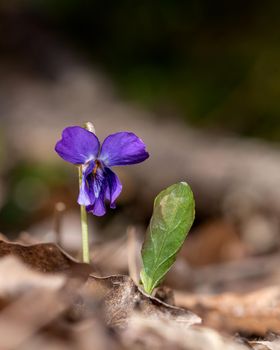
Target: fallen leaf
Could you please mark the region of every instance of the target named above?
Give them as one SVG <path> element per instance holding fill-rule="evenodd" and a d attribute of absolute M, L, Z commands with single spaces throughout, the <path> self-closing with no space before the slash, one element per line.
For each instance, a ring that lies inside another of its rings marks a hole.
<path fill-rule="evenodd" d="M 217 331 L 204 327 L 196 327 L 182 328 L 170 320 L 147 318 L 144 315 L 134 314 L 131 318 L 129 323 L 125 329 L 121 333 L 121 338 L 128 349 L 133 349 L 137 343 L 141 350 L 147 349 L 160 350 L 248 350 L 247 347 L 234 341 L 233 339 L 222 336 Z"/>
<path fill-rule="evenodd" d="M 5 350 L 18 348 L 28 339 L 34 335 L 42 327 L 46 325 L 59 316 L 71 304 L 71 299 L 67 296 L 63 289 L 68 278 L 62 274 L 46 274 L 41 272 L 35 271 L 23 263 L 18 257 L 12 255 L 8 255 L 0 259 L 0 298 L 1 302 L 0 323 L 0 348 Z"/>
<path fill-rule="evenodd" d="M 200 315 L 203 319 L 204 324 L 213 328 L 232 333 L 239 332 L 247 334 L 253 334 L 263 336 L 269 332 L 279 332 L 280 328 L 280 289 L 277 285 L 272 287 L 264 288 L 257 291 L 244 294 L 225 293 L 216 295 L 208 295 L 188 294 L 180 292 L 175 292 L 175 304 L 182 307 L 185 307 Z"/>
<path fill-rule="evenodd" d="M 64 296 L 56 291 L 44 290 L 31 291 L 26 293 L 8 306 L 0 313 L 0 347 L 5 350 L 14 349 L 20 347 L 22 343 L 28 339 L 33 335 L 41 328 L 51 322 L 65 311 L 68 306 L 65 296 Z"/>
<path fill-rule="evenodd" d="M 60 272 L 67 273 L 72 276 L 83 278 L 88 276 L 94 270 L 89 264 L 81 263 L 76 260 L 66 253 L 60 247 L 53 243 L 43 243 L 31 245 L 25 245 L 17 243 L 13 243 L 2 240 L 0 240 L 0 257 L 11 255 L 16 256 L 26 264 L 36 270 L 42 272 Z"/>
<path fill-rule="evenodd" d="M 58 290 L 64 286 L 66 282 L 66 277 L 61 274 L 52 275 L 48 274 L 44 274 L 33 270 L 29 267 L 23 264 L 17 257 L 13 256 L 7 256 L 0 259 L 0 298 L 4 298 L 17 296 L 21 293 L 28 291 L 32 289 L 47 289 L 51 291 Z"/>
<path fill-rule="evenodd" d="M 254 341 L 250 342 L 250 345 L 254 348 L 252 349 L 259 350 L 279 350 L 280 348 L 280 342 L 279 340 L 277 341 Z"/>
<path fill-rule="evenodd" d="M 82 294 L 86 297 L 98 299 L 104 299 L 106 323 L 112 326 L 125 327 L 127 324 L 131 315 L 135 312 L 139 312 L 147 318 L 156 318 L 172 320 L 185 326 L 188 327 L 193 324 L 197 324 L 201 322 L 200 317 L 187 310 L 169 305 L 161 301 L 142 292 L 134 283 L 130 277 L 120 275 L 105 277 L 103 278 L 90 275 L 83 289 Z"/>

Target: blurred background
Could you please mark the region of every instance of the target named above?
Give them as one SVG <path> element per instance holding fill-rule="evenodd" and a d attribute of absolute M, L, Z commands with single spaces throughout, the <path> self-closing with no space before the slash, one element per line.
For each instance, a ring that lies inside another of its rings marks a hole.
<path fill-rule="evenodd" d="M 0 8 L 0 231 L 11 239 L 20 235 L 28 240 L 53 240 L 54 236 L 56 202 L 63 202 L 66 208 L 62 220 L 63 246 L 70 251 L 79 245 L 79 209 L 76 203 L 78 190 L 76 169 L 58 158 L 53 149 L 64 126 L 81 125 L 86 121 L 92 121 L 101 140 L 112 132 L 131 130 L 144 140 L 151 158 L 143 164 L 116 169 L 125 187 L 115 210 L 110 210 L 104 218 L 89 218 L 96 243 L 114 239 L 121 245 L 128 226 L 133 226 L 142 239 L 151 215 L 153 199 L 160 190 L 177 181 L 187 180 L 193 188 L 197 204 L 196 221 L 176 267 L 178 271 L 187 271 L 188 266 L 200 267 L 255 257 L 271 256 L 279 251 L 280 177 L 280 71 L 279 66 L 280 52 L 279 1 L 220 1 L 198 0 L 182 1 L 174 0 L 133 2 L 129 1 L 27 0 L 1 0 Z M 178 287 L 185 287 L 190 281 L 186 278 Z M 119 271 L 126 270 L 121 264 Z"/>

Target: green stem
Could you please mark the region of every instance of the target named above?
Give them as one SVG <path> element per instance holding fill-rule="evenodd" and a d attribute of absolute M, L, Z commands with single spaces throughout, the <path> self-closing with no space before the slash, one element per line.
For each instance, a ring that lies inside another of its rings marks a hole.
<path fill-rule="evenodd" d="M 86 207 L 81 205 L 80 207 L 81 213 L 81 220 L 82 240 L 82 246 L 83 258 L 83 262 L 88 263 L 90 262 L 89 246 L 89 242 L 88 227 L 87 216 Z M 82 179 L 82 168 L 83 167 L 79 166 L 79 184 L 81 187 Z"/>

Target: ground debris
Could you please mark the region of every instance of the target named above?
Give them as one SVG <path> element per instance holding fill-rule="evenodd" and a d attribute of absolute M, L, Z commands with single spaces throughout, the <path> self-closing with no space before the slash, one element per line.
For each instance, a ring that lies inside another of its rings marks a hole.
<path fill-rule="evenodd" d="M 252 292 L 242 294 L 228 293 L 224 293 L 216 295 L 203 295 L 187 294 L 179 292 L 175 293 L 176 305 L 190 309 L 199 314 L 203 319 L 204 324 L 213 328 L 231 333 L 239 332 L 247 334 L 254 334 L 260 336 L 264 336 L 269 332 L 279 332 L 280 328 L 280 290 L 279 286 L 271 286 Z"/>
<path fill-rule="evenodd" d="M 93 268 L 89 265 L 80 263 L 67 254 L 56 245 L 48 244 L 23 245 L 2 240 L 0 244 L 0 350 L 38 350 L 93 350 L 127 350 L 131 349 L 142 350 L 150 349 L 171 350 L 216 350 L 277 349 L 279 338 L 263 337 L 259 340 L 248 339 L 243 341 L 233 335 L 236 329 L 257 334 L 265 333 L 268 329 L 275 332 L 278 325 L 278 301 L 280 294 L 277 286 L 242 295 L 227 295 L 199 297 L 195 294 L 191 295 L 174 293 L 176 303 L 188 308 L 182 308 L 170 305 L 146 294 L 129 276 L 117 275 L 98 277 L 92 274 Z M 244 320 L 241 316 L 241 310 L 244 314 Z M 198 315 L 202 316 L 202 323 Z"/>
<path fill-rule="evenodd" d="M 53 243 L 42 243 L 27 245 L 0 240 L 0 257 L 11 255 L 15 256 L 22 260 L 25 264 L 38 271 L 55 273 L 60 272 L 66 273 L 73 276 L 82 277 L 87 276 L 94 270 L 89 264 L 81 263 L 69 255 L 57 245 Z"/>
<path fill-rule="evenodd" d="M 66 277 L 61 274 L 49 275 L 51 274 L 43 274 L 31 269 L 27 266 L 22 263 L 17 257 L 13 256 L 7 256 L 0 259 L 0 298 L 4 299 L 5 298 L 15 297 L 23 292 L 34 289 L 41 289 L 39 290 L 46 289 L 50 291 L 55 291 L 61 289 L 65 285 L 66 281 Z"/>
<path fill-rule="evenodd" d="M 123 332 L 122 335 L 124 343 L 131 349 L 134 343 L 141 345 L 140 349 L 181 350 L 245 350 L 249 348 L 221 335 L 217 331 L 204 327 L 197 327 L 181 328 L 180 326 L 174 327 L 174 324 L 168 320 L 148 319 L 142 316 L 135 314 L 131 319 L 127 327 Z"/>
<path fill-rule="evenodd" d="M 166 319 L 185 326 L 188 327 L 194 324 L 198 324 L 202 321 L 197 315 L 187 310 L 169 305 L 159 300 L 144 293 L 141 289 L 136 286 L 131 278 L 127 276 L 111 276 L 103 278 L 97 277 L 90 275 L 88 280 L 85 285 L 83 291 L 83 296 L 92 296 L 95 298 L 102 298 L 105 302 L 105 312 L 107 323 L 112 326 L 117 326 L 122 328 L 127 326 L 131 316 L 136 312 L 147 318 Z"/>
<path fill-rule="evenodd" d="M 251 345 L 253 349 L 258 350 L 279 350 L 280 348 L 280 341 L 274 340 L 276 341 L 254 341 L 250 342 Z"/>

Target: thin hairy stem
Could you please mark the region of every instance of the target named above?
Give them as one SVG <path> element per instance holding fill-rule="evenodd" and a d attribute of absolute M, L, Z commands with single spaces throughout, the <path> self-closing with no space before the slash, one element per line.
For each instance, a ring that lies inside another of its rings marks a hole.
<path fill-rule="evenodd" d="M 86 207 L 82 205 L 80 206 L 81 214 L 81 220 L 82 240 L 82 248 L 83 262 L 88 263 L 90 262 L 89 243 L 88 225 Z M 79 166 L 79 184 L 81 187 L 82 179 L 82 168 L 83 167 Z"/>

